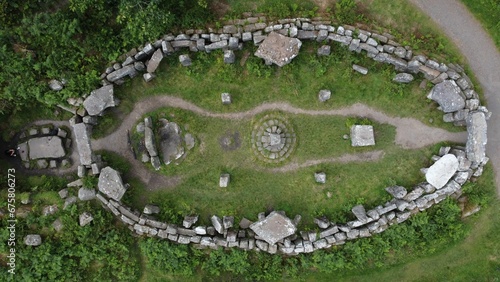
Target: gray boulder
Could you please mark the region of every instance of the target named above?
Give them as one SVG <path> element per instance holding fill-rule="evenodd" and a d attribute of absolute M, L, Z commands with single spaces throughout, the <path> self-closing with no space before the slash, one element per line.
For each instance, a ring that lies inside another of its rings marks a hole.
<path fill-rule="evenodd" d="M 96 193 L 94 189 L 88 189 L 83 187 L 78 190 L 78 196 L 79 200 L 84 201 L 86 201 L 94 199 L 96 195 Z"/>
<path fill-rule="evenodd" d="M 486 151 L 487 137 L 487 129 L 486 116 L 484 112 L 471 112 L 468 116 L 466 120 L 468 135 L 467 143 L 466 146 L 467 158 L 475 164 L 479 164 L 483 162 L 486 158 L 485 149 Z"/>
<path fill-rule="evenodd" d="M 183 222 L 183 227 L 187 228 L 191 228 L 198 220 L 198 216 L 196 215 L 194 216 L 185 216 Z"/>
<path fill-rule="evenodd" d="M 353 147 L 366 146 L 371 146 L 375 145 L 373 126 L 369 125 L 353 125 L 351 128 L 350 134 L 351 140 L 351 144 Z"/>
<path fill-rule="evenodd" d="M 114 97 L 113 84 L 109 84 L 91 92 L 91 94 L 84 100 L 83 105 L 88 114 L 92 116 L 101 115 L 104 110 L 109 107 L 113 107 L 117 105 Z"/>
<path fill-rule="evenodd" d="M 48 206 L 45 206 L 42 210 L 42 215 L 45 216 L 46 216 L 54 214 L 58 211 L 58 209 L 57 205 L 52 205 Z"/>
<path fill-rule="evenodd" d="M 231 104 L 231 97 L 230 93 L 221 93 L 221 99 L 223 104 L 226 105 Z"/>
<path fill-rule="evenodd" d="M 366 75 L 368 73 L 368 69 L 364 67 L 354 64 L 352 66 L 353 70 L 354 70 L 364 75 Z"/>
<path fill-rule="evenodd" d="M 437 102 L 440 106 L 443 112 L 448 113 L 457 111 L 465 108 L 465 96 L 457 85 L 454 80 L 447 80 L 435 85 L 427 97 Z"/>
<path fill-rule="evenodd" d="M 326 183 L 326 174 L 324 172 L 314 173 L 315 180 L 317 183 L 321 183 L 322 184 Z"/>
<path fill-rule="evenodd" d="M 184 66 L 187 67 L 192 65 L 192 62 L 190 56 L 186 54 L 183 54 L 179 56 L 179 61 L 183 67 Z"/>
<path fill-rule="evenodd" d="M 185 151 L 182 142 L 183 139 L 181 135 L 181 131 L 179 126 L 174 122 L 169 122 L 163 119 L 164 125 L 158 131 L 160 142 L 159 147 L 162 153 L 163 163 L 167 165 L 171 163 L 171 162 L 180 158 L 184 155 Z"/>
<path fill-rule="evenodd" d="M 331 97 L 331 91 L 329 90 L 324 89 L 319 91 L 318 98 L 320 102 L 324 102 L 330 99 Z"/>
<path fill-rule="evenodd" d="M 367 217 L 365 209 L 363 206 L 364 205 L 357 205 L 353 207 L 352 210 L 353 213 L 359 221 L 363 223 L 364 222 L 368 221 L 368 217 Z"/>
<path fill-rule="evenodd" d="M 452 154 L 446 154 L 433 164 L 427 171 L 425 176 L 428 183 L 439 189 L 445 186 L 448 182 L 453 176 L 456 172 L 458 170 L 459 164 L 458 160 L 456 156 Z"/>
<path fill-rule="evenodd" d="M 137 74 L 137 70 L 136 70 L 134 65 L 129 65 L 125 66 L 122 68 L 112 72 L 106 76 L 106 79 L 110 82 L 116 82 L 127 76 L 131 78 L 135 77 Z"/>
<path fill-rule="evenodd" d="M 235 63 L 235 56 L 234 51 L 230 50 L 225 50 L 224 53 L 224 63 L 228 64 L 232 64 Z"/>
<path fill-rule="evenodd" d="M 49 81 L 48 85 L 51 90 L 55 91 L 59 91 L 63 89 L 63 85 L 60 81 L 53 79 L 50 81 Z"/>
<path fill-rule="evenodd" d="M 211 222 L 216 231 L 220 234 L 223 234 L 224 232 L 223 222 L 222 221 L 218 216 L 214 215 L 211 218 Z"/>
<path fill-rule="evenodd" d="M 61 219 L 59 218 L 55 220 L 52 224 L 52 226 L 56 232 L 60 232 L 63 228 L 63 224 Z"/>
<path fill-rule="evenodd" d="M 155 170 L 159 170 L 161 168 L 161 164 L 160 160 L 158 156 L 154 156 L 156 157 L 151 157 L 150 162 L 151 160 L 151 164 Z"/>
<path fill-rule="evenodd" d="M 108 197 L 116 201 L 120 201 L 122 197 L 126 191 L 126 188 L 123 183 L 120 175 L 117 171 L 112 168 L 108 166 L 102 169 L 99 177 L 98 184 L 98 188 L 100 192 L 104 194 Z"/>
<path fill-rule="evenodd" d="M 28 234 L 24 239 L 24 241 L 25 245 L 32 246 L 37 246 L 41 245 L 42 241 L 41 236 L 37 234 Z"/>
<path fill-rule="evenodd" d="M 149 204 L 144 207 L 143 212 L 145 214 L 158 214 L 160 212 L 160 208 L 158 206 Z"/>
<path fill-rule="evenodd" d="M 93 218 L 92 214 L 88 212 L 83 212 L 85 213 L 80 214 L 79 219 L 79 223 L 81 227 L 82 227 L 90 223 L 93 219 Z"/>
<path fill-rule="evenodd" d="M 329 56 L 331 53 L 331 46 L 329 45 L 324 45 L 319 48 L 318 47 L 317 54 L 319 56 Z"/>
<path fill-rule="evenodd" d="M 298 54 L 302 43 L 299 39 L 295 38 L 290 38 L 275 32 L 271 32 L 264 40 L 259 46 L 258 50 L 256 51 L 254 55 L 267 61 L 275 64 L 281 67 L 291 62 Z"/>
<path fill-rule="evenodd" d="M 144 73 L 143 76 L 143 78 L 145 82 L 149 82 L 155 78 L 156 76 L 152 73 Z"/>
<path fill-rule="evenodd" d="M 391 186 L 384 189 L 395 198 L 398 199 L 402 199 L 407 195 L 407 191 L 404 187 L 400 186 Z"/>
<path fill-rule="evenodd" d="M 399 73 L 394 77 L 393 81 L 400 83 L 409 83 L 414 80 L 414 78 L 412 74 L 406 73 Z"/>
<path fill-rule="evenodd" d="M 63 157 L 66 153 L 61 139 L 57 136 L 46 136 L 44 137 L 38 137 L 29 139 L 27 143 L 29 148 L 28 150 L 29 158 L 33 160 L 36 159 L 55 158 L 59 158 Z"/>

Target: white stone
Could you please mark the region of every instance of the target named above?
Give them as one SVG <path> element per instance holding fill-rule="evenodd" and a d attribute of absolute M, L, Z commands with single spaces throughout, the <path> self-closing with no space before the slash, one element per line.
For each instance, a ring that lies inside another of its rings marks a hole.
<path fill-rule="evenodd" d="M 429 168 L 425 176 L 428 183 L 439 189 L 445 186 L 450 179 L 451 179 L 458 169 L 459 165 L 458 159 L 452 154 L 447 154 L 441 158 Z"/>

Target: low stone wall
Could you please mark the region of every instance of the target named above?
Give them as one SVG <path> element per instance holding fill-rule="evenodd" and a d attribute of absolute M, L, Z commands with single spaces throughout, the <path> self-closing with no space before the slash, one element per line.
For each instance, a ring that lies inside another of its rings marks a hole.
<path fill-rule="evenodd" d="M 409 191 L 404 187 L 396 186 L 385 188 L 392 196 L 391 200 L 368 211 L 361 205 L 353 207 L 352 211 L 357 219 L 349 222 L 335 224 L 325 218 L 315 219 L 319 229 L 312 231 L 300 231 L 274 244 L 270 245 L 248 228 L 251 222 L 246 219 L 239 223 L 239 228 L 235 227 L 231 216 L 211 218 L 213 226 L 194 226 L 198 217 L 187 217 L 182 227 L 169 223 L 157 221 L 151 215 L 132 210 L 121 203 L 118 198 L 110 199 L 98 192 L 96 198 L 119 219 L 137 234 L 166 239 L 182 244 L 194 244 L 199 247 L 237 247 L 245 250 L 256 249 L 267 252 L 292 255 L 343 244 L 347 241 L 370 236 L 382 232 L 392 225 L 406 221 L 413 214 L 425 210 L 451 196 L 457 198 L 461 195 L 461 186 L 471 178 L 480 176 L 488 159 L 485 155 L 486 135 L 486 121 L 491 114 L 480 102 L 471 81 L 462 68 L 455 64 L 445 64 L 430 59 L 422 55 L 415 55 L 409 47 L 398 44 L 391 35 L 374 33 L 349 26 L 333 26 L 330 21 L 303 18 L 285 19 L 267 23 L 264 16 L 231 21 L 220 30 L 190 30 L 178 35 L 166 35 L 164 38 L 127 53 L 122 63 L 116 63 L 107 69 L 101 76 L 103 88 L 97 89 L 96 93 L 106 93 L 93 101 L 102 100 L 102 109 L 114 105 L 111 85 L 121 85 L 126 78 L 132 78 L 144 71 L 143 78 L 148 81 L 154 78 L 154 73 L 163 57 L 181 50 L 192 52 L 209 52 L 219 49 L 225 50 L 224 56 L 228 58 L 246 42 L 259 45 L 271 31 L 302 40 L 314 40 L 328 44 L 341 44 L 351 51 L 363 54 L 379 62 L 393 65 L 401 74 L 395 77 L 395 82 L 408 82 L 414 79 L 413 75 L 422 74 L 425 79 L 440 87 L 445 83 L 452 83 L 452 89 L 456 95 L 450 98 L 461 100 L 459 108 L 452 100 L 453 111 L 445 110 L 444 119 L 459 126 L 467 125 L 468 137 L 466 147 L 444 147 L 431 159 L 441 166 L 451 158 L 453 164 L 448 166 L 450 174 L 444 185 L 438 188 L 430 184 L 432 173 L 426 175 L 428 182 L 419 183 Z M 75 129 L 82 127 L 81 132 L 84 136 L 80 150 L 82 176 L 86 169 L 97 165 L 92 154 L 89 133 L 95 118 L 85 113 L 80 117 L 76 116 L 72 122 Z M 440 104 L 442 110 L 451 104 L 446 94 L 444 101 L 438 92 L 433 98 Z M 192 62 L 183 55 L 181 64 L 188 65 Z M 318 53 L 324 55 L 328 54 L 324 45 Z M 299 215 L 293 220 L 296 226 L 300 220 Z M 225 60 L 229 64 L 235 60 Z M 103 112 L 96 111 L 95 116 Z M 258 219 L 263 218 L 262 212 Z"/>

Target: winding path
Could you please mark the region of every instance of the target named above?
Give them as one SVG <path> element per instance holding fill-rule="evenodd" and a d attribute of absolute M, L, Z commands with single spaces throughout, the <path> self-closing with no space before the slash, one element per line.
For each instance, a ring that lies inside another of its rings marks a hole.
<path fill-rule="evenodd" d="M 413 118 L 406 118 L 392 117 L 360 103 L 345 108 L 329 110 L 307 110 L 295 107 L 285 102 L 265 103 L 245 112 L 231 113 L 214 113 L 199 107 L 192 103 L 177 97 L 165 95 L 144 98 L 136 103 L 133 109 L 125 118 L 119 127 L 112 134 L 97 140 L 92 140 L 92 146 L 94 150 L 105 150 L 115 152 L 126 158 L 132 166 L 130 173 L 144 182 L 149 189 L 153 190 L 163 187 L 173 187 L 181 181 L 181 177 L 167 177 L 150 171 L 139 161 L 134 159 L 127 142 L 127 130 L 131 130 L 143 115 L 162 107 L 173 107 L 191 111 L 199 115 L 213 118 L 236 119 L 247 119 L 265 111 L 279 110 L 294 114 L 302 114 L 314 116 L 357 116 L 366 117 L 381 123 L 387 123 L 396 127 L 396 138 L 395 143 L 405 149 L 416 149 L 444 141 L 466 143 L 466 132 L 452 133 L 439 128 L 430 127 Z M 374 151 L 369 153 L 342 156 L 335 158 L 308 161 L 302 164 L 294 163 L 272 170 L 278 172 L 283 172 L 295 170 L 300 168 L 328 162 L 367 161 L 380 159 L 384 152 Z"/>
<path fill-rule="evenodd" d="M 467 60 L 470 66 L 477 78 L 483 90 L 487 103 L 488 109 L 494 114 L 488 122 L 488 135 L 487 154 L 490 158 L 494 168 L 497 191 L 498 196 L 500 197 L 500 70 L 500 53 L 493 41 L 481 25 L 461 2 L 456 0 L 409 0 L 436 22 L 451 40 L 455 43 Z"/>

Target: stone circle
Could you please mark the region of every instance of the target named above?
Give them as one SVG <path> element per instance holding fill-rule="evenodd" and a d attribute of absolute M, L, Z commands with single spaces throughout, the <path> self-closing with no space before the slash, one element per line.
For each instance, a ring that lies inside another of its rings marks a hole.
<path fill-rule="evenodd" d="M 292 127 L 284 117 L 273 115 L 267 115 L 259 120 L 256 124 L 252 133 L 252 147 L 256 155 L 262 160 L 272 163 L 279 163 L 289 157 L 296 145 L 296 136 Z"/>

